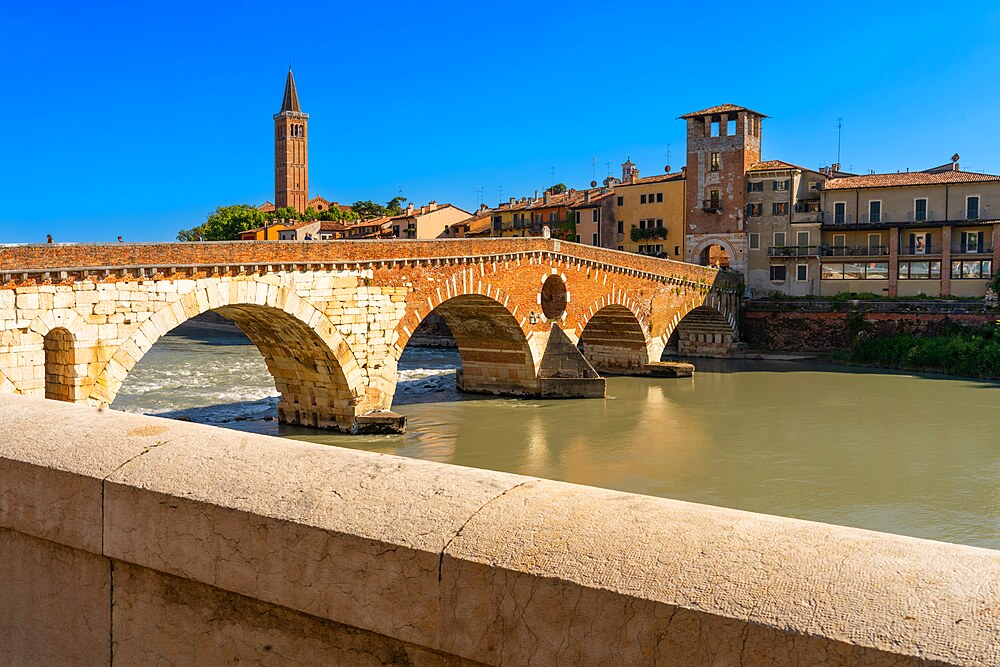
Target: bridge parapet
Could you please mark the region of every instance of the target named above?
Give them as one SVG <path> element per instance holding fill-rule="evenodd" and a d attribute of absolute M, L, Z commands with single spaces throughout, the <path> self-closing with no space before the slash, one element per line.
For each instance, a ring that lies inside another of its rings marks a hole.
<path fill-rule="evenodd" d="M 488 665 L 558 664 L 983 666 L 1000 664 L 1000 557 L 993 551 L 275 438 L 20 397 L 0 395 L 0 583 L 0 664 L 221 664 L 246 663 Z"/>

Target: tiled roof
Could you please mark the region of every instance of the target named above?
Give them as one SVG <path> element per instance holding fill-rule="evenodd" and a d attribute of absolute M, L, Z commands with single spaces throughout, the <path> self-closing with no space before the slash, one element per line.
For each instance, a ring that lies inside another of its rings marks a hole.
<path fill-rule="evenodd" d="M 748 171 L 763 171 L 786 170 L 804 170 L 805 168 L 780 160 L 770 160 L 753 163 L 748 169 Z"/>
<path fill-rule="evenodd" d="M 592 196 L 589 202 L 585 202 L 582 200 L 570 207 L 574 209 L 595 208 L 600 207 L 605 201 L 614 196 L 614 191 L 610 191 L 602 195 Z"/>
<path fill-rule="evenodd" d="M 746 111 L 760 116 L 765 118 L 768 116 L 752 110 L 745 107 L 731 104 L 723 104 L 683 115 L 678 118 L 684 119 L 722 113 L 733 112 Z"/>
<path fill-rule="evenodd" d="M 950 171 L 936 173 L 912 172 L 866 175 L 828 179 L 824 186 L 826 190 L 839 190 L 865 188 L 878 188 L 965 183 L 1000 181 L 1000 176 L 996 175 L 957 171 Z"/>
<path fill-rule="evenodd" d="M 655 183 L 672 181 L 685 179 L 685 173 L 684 171 L 667 174 L 662 174 L 651 176 L 638 178 L 636 183 L 624 182 L 616 185 L 615 188 Z"/>

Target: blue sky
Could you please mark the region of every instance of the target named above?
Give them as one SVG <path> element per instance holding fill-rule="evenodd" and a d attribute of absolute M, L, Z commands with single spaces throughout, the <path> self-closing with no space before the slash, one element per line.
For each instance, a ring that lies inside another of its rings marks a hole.
<path fill-rule="evenodd" d="M 473 209 L 480 186 L 487 203 L 545 188 L 552 178 L 578 188 L 601 179 L 630 155 L 645 175 L 661 172 L 668 158 L 675 171 L 685 163 L 683 113 L 730 101 L 770 115 L 764 126 L 763 156 L 814 167 L 836 161 L 838 116 L 844 119 L 842 163 L 858 172 L 918 169 L 943 163 L 958 151 L 964 169 L 1000 173 L 1000 123 L 996 118 L 1000 6 L 988 2 L 936 3 L 757 3 L 749 17 L 742 3 L 531 3 L 511 0 L 501 3 L 8 3 L 1 22 L 0 121 L 6 129 L 0 171 L 0 242 L 39 242 L 50 232 L 58 241 L 171 240 L 179 228 L 197 225 L 218 205 L 273 200 L 272 114 L 278 110 L 289 60 L 293 65 L 303 110 L 310 114 L 310 193 L 347 203 L 362 199 L 386 200 L 400 193 L 420 204 L 433 198 Z"/>

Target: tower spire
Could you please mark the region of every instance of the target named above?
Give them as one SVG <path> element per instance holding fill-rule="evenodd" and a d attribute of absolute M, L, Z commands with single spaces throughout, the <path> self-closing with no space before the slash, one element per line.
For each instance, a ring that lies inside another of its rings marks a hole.
<path fill-rule="evenodd" d="M 282 105 L 279 113 L 289 111 L 299 113 L 301 112 L 298 98 L 291 66 L 288 72 Z"/>

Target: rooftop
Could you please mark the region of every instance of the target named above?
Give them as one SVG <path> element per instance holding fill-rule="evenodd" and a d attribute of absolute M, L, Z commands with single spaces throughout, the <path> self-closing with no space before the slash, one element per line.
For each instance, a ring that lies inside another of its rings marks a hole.
<path fill-rule="evenodd" d="M 648 184 L 663 182 L 682 180 L 686 179 L 685 172 L 679 170 L 679 172 L 660 174 L 652 176 L 642 177 L 638 178 L 635 183 L 629 182 L 625 182 L 615 185 L 616 188 L 628 187 L 630 186 Z"/>
<path fill-rule="evenodd" d="M 797 165 L 780 160 L 768 160 L 754 163 L 748 168 L 748 171 L 764 171 L 787 170 L 806 170 L 805 168 Z"/>
<path fill-rule="evenodd" d="M 678 118 L 685 119 L 717 114 L 732 112 L 738 112 L 742 111 L 754 114 L 763 118 L 768 118 L 765 115 L 742 106 L 731 104 L 724 104 L 711 107 L 698 111 L 685 114 Z"/>
<path fill-rule="evenodd" d="M 937 185 L 1000 181 L 1000 175 L 994 175 L 954 170 L 950 171 L 932 173 L 924 172 L 911 172 L 864 175 L 829 179 L 824 186 L 826 190 L 838 190 L 872 188 L 881 188 L 928 185 Z"/>

